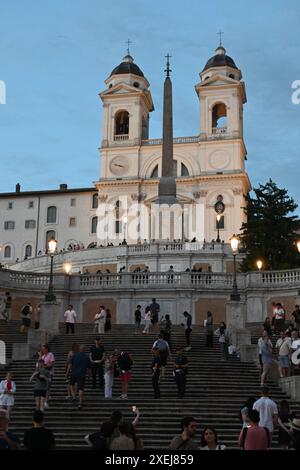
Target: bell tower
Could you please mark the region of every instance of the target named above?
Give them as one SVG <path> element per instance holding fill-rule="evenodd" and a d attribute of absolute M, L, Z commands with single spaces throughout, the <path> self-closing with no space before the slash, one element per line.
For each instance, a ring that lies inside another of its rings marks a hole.
<path fill-rule="evenodd" d="M 218 146 L 223 153 L 223 157 L 219 153 L 219 159 L 224 161 L 224 168 L 244 170 L 244 161 L 246 157 L 246 150 L 243 138 L 243 106 L 246 102 L 246 93 L 241 71 L 236 65 L 233 59 L 227 55 L 224 47 L 220 44 L 215 51 L 215 55 L 208 60 L 200 75 L 201 82 L 197 84 L 195 88 L 199 99 L 200 109 L 200 141 L 206 141 L 223 142 Z M 221 160 L 219 167 L 217 162 L 206 162 L 206 170 L 210 171 L 214 169 L 223 170 Z M 233 143 L 238 144 L 233 149 Z M 209 168 L 211 163 L 214 168 Z M 237 147 L 240 148 L 237 155 Z"/>
<path fill-rule="evenodd" d="M 149 90 L 150 84 L 139 67 L 135 64 L 133 59 L 128 50 L 127 54 L 119 65 L 113 69 L 110 75 L 105 81 L 107 88 L 99 95 L 103 103 L 104 112 L 101 150 L 101 177 L 126 176 L 130 176 L 135 177 L 138 173 L 138 154 L 137 150 L 140 146 L 142 140 L 148 139 L 149 135 L 149 113 L 154 110 L 151 94 Z M 122 153 L 126 150 L 127 158 L 124 157 L 124 166 L 122 166 Z M 114 165 L 113 158 L 118 158 Z"/>

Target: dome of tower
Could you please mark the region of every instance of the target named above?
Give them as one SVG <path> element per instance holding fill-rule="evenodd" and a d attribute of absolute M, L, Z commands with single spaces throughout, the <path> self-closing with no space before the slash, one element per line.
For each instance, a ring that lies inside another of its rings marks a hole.
<path fill-rule="evenodd" d="M 142 77 L 144 77 L 144 75 L 140 68 L 132 61 L 134 60 L 131 55 L 127 54 L 123 59 L 123 60 L 118 66 L 114 68 L 110 75 L 110 76 L 118 74 L 133 74 Z"/>
<path fill-rule="evenodd" d="M 226 51 L 224 47 L 220 46 L 215 50 L 216 54 L 208 60 L 202 72 L 210 68 L 215 67 L 227 66 L 233 68 L 238 69 L 234 61 L 230 56 L 226 55 Z"/>

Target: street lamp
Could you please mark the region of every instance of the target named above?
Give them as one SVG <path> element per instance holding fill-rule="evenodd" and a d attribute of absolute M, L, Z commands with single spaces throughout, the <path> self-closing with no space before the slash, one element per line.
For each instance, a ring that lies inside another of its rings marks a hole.
<path fill-rule="evenodd" d="M 257 260 L 256 264 L 259 271 L 260 271 L 263 265 L 263 262 L 261 260 Z"/>
<path fill-rule="evenodd" d="M 126 214 L 123 218 L 124 228 L 124 240 L 122 241 L 126 242 L 126 226 L 127 222 L 128 218 L 127 220 L 127 216 Z"/>
<path fill-rule="evenodd" d="M 220 241 L 219 231 L 220 229 L 219 222 L 220 224 L 221 215 L 219 214 L 218 213 L 216 217 L 217 221 L 217 237 L 216 242 L 219 243 L 220 243 L 221 239 Z"/>
<path fill-rule="evenodd" d="M 299 254 L 300 252 L 300 241 L 298 241 L 297 243 L 297 247 Z"/>
<path fill-rule="evenodd" d="M 67 262 L 65 263 L 64 264 L 64 269 L 66 274 L 69 275 L 71 271 L 72 265 L 71 263 Z"/>
<path fill-rule="evenodd" d="M 230 241 L 233 255 L 234 263 L 234 270 L 233 285 L 232 289 L 231 300 L 238 301 L 240 300 L 240 295 L 238 292 L 236 276 L 236 253 L 237 255 L 239 241 L 236 235 L 235 234 L 231 237 Z"/>
<path fill-rule="evenodd" d="M 54 295 L 53 286 L 53 259 L 56 249 L 57 244 L 57 240 L 55 240 L 53 236 L 49 241 L 48 244 L 48 254 L 49 252 L 51 258 L 50 273 L 50 278 L 49 282 L 48 291 L 45 296 L 45 301 L 51 302 L 55 302 L 56 300 L 56 296 Z"/>

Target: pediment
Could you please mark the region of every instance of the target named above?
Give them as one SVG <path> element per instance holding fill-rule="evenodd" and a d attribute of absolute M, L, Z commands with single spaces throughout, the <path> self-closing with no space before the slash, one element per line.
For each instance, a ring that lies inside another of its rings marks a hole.
<path fill-rule="evenodd" d="M 227 76 L 221 75 L 214 75 L 208 79 L 203 81 L 196 86 L 198 87 L 202 87 L 214 85 L 226 85 L 231 84 L 229 85 L 240 83 L 240 82 Z"/>
<path fill-rule="evenodd" d="M 100 93 L 100 96 L 114 95 L 116 94 L 139 93 L 139 94 L 143 92 L 143 91 L 127 84 L 123 83 L 120 83 Z"/>

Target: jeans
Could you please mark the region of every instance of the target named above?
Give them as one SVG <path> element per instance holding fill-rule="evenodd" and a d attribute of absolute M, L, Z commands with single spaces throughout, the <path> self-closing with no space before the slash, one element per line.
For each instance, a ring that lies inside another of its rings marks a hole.
<path fill-rule="evenodd" d="M 105 372 L 104 376 L 105 386 L 105 398 L 112 398 L 112 388 L 114 380 L 114 377 L 113 372 L 109 371 L 110 372 Z"/>

